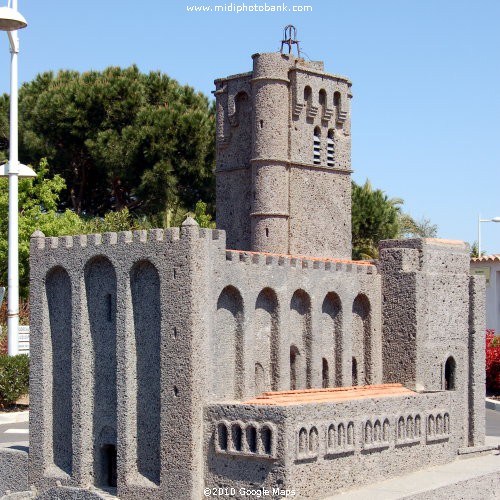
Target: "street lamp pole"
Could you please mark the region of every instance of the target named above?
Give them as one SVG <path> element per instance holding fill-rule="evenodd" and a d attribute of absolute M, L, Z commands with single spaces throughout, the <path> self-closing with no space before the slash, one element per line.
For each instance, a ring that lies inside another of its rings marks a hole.
<path fill-rule="evenodd" d="M 481 217 L 479 214 L 478 219 L 478 257 L 481 257 L 481 223 L 484 222 L 496 222 L 496 223 L 500 222 L 500 217 L 496 217 L 489 219 L 481 219 Z"/>
<path fill-rule="evenodd" d="M 8 246 L 8 352 L 9 356 L 18 354 L 19 306 L 19 267 L 18 244 L 18 182 L 19 176 L 31 176 L 36 175 L 32 170 L 19 163 L 18 154 L 18 63 L 19 41 L 17 30 L 26 27 L 27 23 L 23 16 L 18 11 L 18 0 L 12 0 L 12 7 L 0 7 L 0 30 L 7 32 L 10 44 L 11 60 L 11 71 L 10 120 L 9 156 L 8 170 L 3 165 L 0 173 L 3 177 L 8 175 L 9 195 Z"/>
<path fill-rule="evenodd" d="M 9 188 L 9 210 L 8 233 L 8 309 L 7 313 L 8 339 L 8 356 L 18 355 L 19 307 L 19 266 L 18 243 L 18 157 L 18 65 L 19 39 L 17 31 L 8 32 L 11 49 L 11 80 L 10 113 L 9 168 L 8 180 Z M 17 11 L 17 0 L 13 0 L 13 10 Z"/>

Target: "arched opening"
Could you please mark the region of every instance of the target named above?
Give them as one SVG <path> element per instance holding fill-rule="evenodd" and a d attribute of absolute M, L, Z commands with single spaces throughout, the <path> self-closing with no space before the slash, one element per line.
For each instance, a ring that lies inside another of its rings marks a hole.
<path fill-rule="evenodd" d="M 255 363 L 255 372 L 254 376 L 255 384 L 255 390 L 257 395 L 262 393 L 266 391 L 266 381 L 265 372 L 263 367 L 259 362 Z"/>
<path fill-rule="evenodd" d="M 354 445 L 354 423 L 350 421 L 347 427 L 347 444 L 351 446 Z"/>
<path fill-rule="evenodd" d="M 414 427 L 415 431 L 415 435 L 416 437 L 420 437 L 421 435 L 421 419 L 420 415 L 416 415 L 415 420 Z"/>
<path fill-rule="evenodd" d="M 328 388 L 330 383 L 329 382 L 329 371 L 328 362 L 324 357 L 322 360 L 322 387 L 324 388 Z"/>
<path fill-rule="evenodd" d="M 373 430 L 372 425 L 370 421 L 367 421 L 365 425 L 365 443 L 371 444 L 373 441 Z"/>
<path fill-rule="evenodd" d="M 408 438 L 412 438 L 415 436 L 414 427 L 414 423 L 413 418 L 411 415 L 407 417 L 406 430 L 406 435 Z"/>
<path fill-rule="evenodd" d="M 93 385 L 92 391 L 93 403 L 92 432 L 94 441 L 93 456 L 94 481 L 96 486 L 110 486 L 110 471 L 116 465 L 116 459 L 113 459 L 113 446 L 116 451 L 117 405 L 117 358 L 116 353 L 117 313 L 117 305 L 116 301 L 117 289 L 116 273 L 111 262 L 105 256 L 99 256 L 90 260 L 85 267 L 84 274 L 87 309 L 87 319 L 90 332 L 92 363 L 92 371 Z"/>
<path fill-rule="evenodd" d="M 310 86 L 306 86 L 304 89 L 304 102 L 308 105 L 312 104 L 311 103 L 312 97 L 312 90 Z"/>
<path fill-rule="evenodd" d="M 334 94 L 333 99 L 334 107 L 338 108 L 337 109 L 337 110 L 340 108 L 341 104 L 341 96 L 340 92 L 336 91 Z"/>
<path fill-rule="evenodd" d="M 241 123 L 246 124 L 244 123 L 248 122 L 251 116 L 251 107 L 249 98 L 246 92 L 242 91 L 236 95 L 235 100 L 235 111 L 237 118 L 235 122 L 235 126 L 237 126 Z"/>
<path fill-rule="evenodd" d="M 371 309 L 369 300 L 365 294 L 359 294 L 355 299 L 353 303 L 352 310 L 353 315 L 352 320 L 353 335 L 352 336 L 352 352 L 357 361 L 357 377 L 359 385 L 368 385 L 372 383 L 372 353 L 371 344 L 372 340 L 371 331 Z"/>
<path fill-rule="evenodd" d="M 298 349 L 294 344 L 290 348 L 290 390 L 297 390 L 297 366 L 298 362 L 297 358 L 301 355 Z"/>
<path fill-rule="evenodd" d="M 344 425 L 341 422 L 338 426 L 337 439 L 338 447 L 340 448 L 344 448 L 346 440 L 345 431 Z"/>
<path fill-rule="evenodd" d="M 225 424 L 221 423 L 218 427 L 218 442 L 220 450 L 227 450 L 228 446 L 228 433 L 227 428 Z"/>
<path fill-rule="evenodd" d="M 352 386 L 357 386 L 358 384 L 358 376 L 357 363 L 356 358 L 353 357 L 352 360 Z"/>
<path fill-rule="evenodd" d="M 311 303 L 309 295 L 303 290 L 299 289 L 293 295 L 290 304 L 290 343 L 295 346 L 300 354 L 300 356 L 295 356 L 295 380 L 297 389 L 305 389 L 311 387 L 311 362 L 312 342 L 311 319 Z"/>
<path fill-rule="evenodd" d="M 456 386 L 456 363 L 453 357 L 451 355 L 447 360 L 445 364 L 445 371 L 444 378 L 445 390 L 455 390 Z"/>
<path fill-rule="evenodd" d="M 278 301 L 275 291 L 269 288 L 264 288 L 259 294 L 256 301 L 255 310 L 255 332 L 253 352 L 254 360 L 259 362 L 255 366 L 255 393 L 259 394 L 267 390 L 277 390 L 278 386 L 279 370 L 278 362 L 279 342 L 279 312 Z"/>
<path fill-rule="evenodd" d="M 376 420 L 374 424 L 373 433 L 373 438 L 374 442 L 380 442 L 382 439 L 382 429 L 381 422 L 378 420 Z"/>
<path fill-rule="evenodd" d="M 243 380 L 243 301 L 239 290 L 232 286 L 228 286 L 223 289 L 218 298 L 217 304 L 215 336 L 212 346 L 212 391 L 218 400 L 225 399 L 240 398 L 242 394 Z"/>
<path fill-rule="evenodd" d="M 50 330 L 51 346 L 50 356 L 52 363 L 52 395 L 52 451 L 54 464 L 69 475 L 72 475 L 72 372 L 72 290 L 70 277 L 62 267 L 56 267 L 47 274 L 45 282 Z"/>
<path fill-rule="evenodd" d="M 254 454 L 257 450 L 257 436 L 256 429 L 254 426 L 250 426 L 246 428 L 246 439 L 248 447 L 248 450 Z"/>
<path fill-rule="evenodd" d="M 261 432 L 262 446 L 265 453 L 269 455 L 272 453 L 272 433 L 270 428 L 266 426 L 262 428 Z"/>
<path fill-rule="evenodd" d="M 400 417 L 398 421 L 398 439 L 403 440 L 401 439 L 405 439 L 406 435 L 405 428 L 405 422 L 404 417 Z"/>
<path fill-rule="evenodd" d="M 309 452 L 312 453 L 316 453 L 318 449 L 318 447 L 319 435 L 317 430 L 316 427 L 312 427 L 309 434 Z"/>
<path fill-rule="evenodd" d="M 324 353 L 326 362 L 328 363 L 329 373 L 329 383 L 328 387 L 338 387 L 342 385 L 342 307 L 340 299 L 337 294 L 333 292 L 329 292 L 324 299 L 322 306 L 322 327 L 323 345 L 327 347 Z"/>
<path fill-rule="evenodd" d="M 240 426 L 236 424 L 232 426 L 232 439 L 233 449 L 236 451 L 241 451 L 242 449 L 242 430 Z"/>
<path fill-rule="evenodd" d="M 319 104 L 325 108 L 326 108 L 327 104 L 327 94 L 325 90 L 323 89 L 322 88 L 319 92 Z"/>
<path fill-rule="evenodd" d="M 302 453 L 306 453 L 306 452 L 308 448 L 308 436 L 307 431 L 305 428 L 301 428 L 299 432 L 299 452 Z"/>
<path fill-rule="evenodd" d="M 336 445 L 336 432 L 335 427 L 333 424 L 329 426 L 328 431 L 328 448 L 334 448 Z"/>
<path fill-rule="evenodd" d="M 313 163 L 316 164 L 321 164 L 321 130 L 318 126 L 314 128 L 313 147 Z"/>
<path fill-rule="evenodd" d="M 383 425 L 383 441 L 387 442 L 388 440 L 389 442 L 390 430 L 390 424 L 388 419 L 385 419 Z"/>
<path fill-rule="evenodd" d="M 104 485 L 111 487 L 117 487 L 117 453 L 116 446 L 112 444 L 106 444 L 101 447 L 102 458 L 101 458 L 105 473 L 106 484 Z"/>
<path fill-rule="evenodd" d="M 328 130 L 327 141 L 327 166 L 333 167 L 334 165 L 334 132 L 333 128 Z"/>
<path fill-rule="evenodd" d="M 161 320 L 160 278 L 157 269 L 150 261 L 140 261 L 133 266 L 130 273 L 130 284 L 135 335 L 135 373 L 137 384 L 135 407 L 137 468 L 139 473 L 154 483 L 159 484 L 160 478 L 160 397 L 161 389 L 160 380 Z"/>

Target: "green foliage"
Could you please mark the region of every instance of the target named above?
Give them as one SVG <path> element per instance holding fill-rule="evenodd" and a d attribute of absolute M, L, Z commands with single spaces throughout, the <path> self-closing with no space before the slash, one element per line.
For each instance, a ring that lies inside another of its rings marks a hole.
<path fill-rule="evenodd" d="M 39 229 L 47 236 L 55 236 L 77 234 L 85 232 L 85 225 L 82 219 L 69 209 L 61 213 L 57 211 L 57 207 L 59 199 L 59 194 L 65 187 L 64 181 L 58 174 L 51 178 L 47 178 L 48 170 L 47 160 L 43 159 L 40 163 L 36 179 L 20 179 L 19 184 L 19 261 L 20 293 L 22 297 L 28 296 L 29 272 L 29 252 L 30 238 L 33 232 Z M 8 179 L 0 178 L 0 286 L 7 286 L 8 239 Z"/>
<path fill-rule="evenodd" d="M 76 214 L 102 217 L 110 210 L 119 211 L 125 207 L 148 215 L 163 213 L 163 218 L 171 218 L 173 213 L 191 210 L 199 199 L 207 200 L 209 212 L 214 209 L 215 113 L 214 106 L 206 97 L 158 72 L 141 74 L 136 66 L 124 69 L 111 67 L 101 72 L 93 71 L 80 74 L 74 71 L 48 72 L 38 75 L 33 81 L 23 85 L 20 91 L 20 158 L 26 163 L 37 164 L 42 156 L 48 159 L 51 175 L 57 174 L 66 180 L 66 186 L 57 205 L 60 210 L 71 207 Z M 8 110 L 5 94 L 0 101 L 0 159 L 6 155 L 8 146 L 5 122 Z"/>
<path fill-rule="evenodd" d="M 417 221 L 407 213 L 400 213 L 399 220 L 400 232 L 399 237 L 404 238 L 433 238 L 437 237 L 438 228 L 437 225 L 431 223 L 430 219 L 423 218 L 419 221 Z"/>
<path fill-rule="evenodd" d="M 0 355 L 0 407 L 8 406 L 13 404 L 22 396 L 28 393 L 29 383 L 29 357 L 25 354 L 14 356 Z"/>
<path fill-rule="evenodd" d="M 201 228 L 207 228 L 214 229 L 216 226 L 215 221 L 212 221 L 212 216 L 206 213 L 207 209 L 207 204 L 202 201 L 197 201 L 195 209 L 194 218 Z"/>
<path fill-rule="evenodd" d="M 471 258 L 475 258 L 479 257 L 478 249 L 478 245 L 477 241 L 475 241 L 471 244 L 469 244 L 470 248 L 470 256 Z M 481 251 L 481 256 L 484 256 L 488 254 L 486 249 Z"/>
<path fill-rule="evenodd" d="M 358 186 L 354 181 L 352 184 L 352 233 L 353 255 L 353 259 L 372 259 L 378 257 L 378 242 L 384 239 L 391 239 L 397 237 L 400 231 L 399 222 L 400 206 L 404 201 L 398 198 L 390 199 L 379 189 L 373 190 L 370 182 L 368 179 L 363 186 Z"/>
<path fill-rule="evenodd" d="M 132 215 L 128 209 L 125 208 L 118 212 L 108 212 L 103 218 L 97 217 L 88 219 L 82 228 L 82 232 L 87 234 L 92 233 L 97 233 L 114 232 L 134 230 L 145 229 L 151 228 L 151 224 L 146 217 L 141 219 Z"/>

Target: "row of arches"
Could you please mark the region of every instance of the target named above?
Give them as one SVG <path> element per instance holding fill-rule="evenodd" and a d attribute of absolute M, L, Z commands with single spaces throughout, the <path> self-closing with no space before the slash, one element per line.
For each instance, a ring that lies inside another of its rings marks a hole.
<path fill-rule="evenodd" d="M 245 305 L 241 292 L 230 284 L 224 288 L 218 297 L 214 335 L 211 343 L 213 372 L 212 391 L 217 400 L 242 398 L 246 388 L 253 385 L 253 393 L 257 395 L 270 390 L 275 391 L 287 385 L 290 390 L 311 388 L 313 384 L 313 347 L 311 298 L 302 288 L 295 291 L 287 305 L 280 304 L 274 289 L 265 287 L 258 295 L 253 307 Z M 339 296 L 332 291 L 324 297 L 321 308 L 321 344 L 315 351 L 322 350 L 321 363 L 322 387 L 334 387 L 343 385 L 342 359 L 346 338 L 343 325 L 343 307 Z M 352 370 L 355 382 L 362 386 L 371 382 L 371 314 L 370 303 L 365 294 L 358 294 L 352 305 L 352 342 L 353 365 Z M 248 356 L 254 365 L 253 384 L 246 380 L 251 374 L 244 374 L 245 366 L 250 366 Z M 284 367 L 284 351 L 289 351 L 289 365 Z M 289 377 L 289 384 L 284 383 L 284 377 Z M 284 332 L 285 316 L 287 328 Z"/>
<path fill-rule="evenodd" d="M 397 422 L 397 433 L 396 437 L 398 442 L 407 441 L 412 441 L 416 439 L 420 439 L 422 434 L 421 423 L 421 416 L 418 414 L 414 416 L 409 414 L 406 418 L 404 416 L 400 416 Z"/>
<path fill-rule="evenodd" d="M 72 457 L 73 399 L 75 392 L 72 382 L 74 348 L 79 349 L 74 342 L 90 343 L 91 358 L 87 367 L 91 380 L 93 474 L 96 486 L 111 486 L 116 485 L 117 409 L 117 281 L 115 269 L 109 259 L 101 255 L 89 260 L 84 269 L 83 288 L 85 309 L 81 325 L 73 325 L 73 291 L 70 277 L 63 267 L 55 267 L 48 272 L 45 281 L 50 337 L 52 372 L 52 456 L 54 464 L 71 477 L 73 468 Z M 137 262 L 130 270 L 128 287 L 132 309 L 130 321 L 133 340 L 135 360 L 134 365 L 136 385 L 135 400 L 132 411 L 135 415 L 135 451 L 138 472 L 152 482 L 159 484 L 160 470 L 160 344 L 161 319 L 160 280 L 157 269 L 148 261 Z M 80 339 L 74 339 L 75 327 L 80 333 Z"/>
<path fill-rule="evenodd" d="M 427 431 L 428 437 L 443 437 L 447 436 L 450 432 L 450 418 L 449 413 L 445 412 L 443 413 L 437 413 L 436 415 L 432 414 L 428 416 L 427 423 Z"/>
<path fill-rule="evenodd" d="M 217 452 L 222 453 L 244 454 L 272 456 L 274 447 L 273 442 L 274 440 L 272 426 L 266 423 L 246 422 L 248 423 L 222 421 L 217 424 L 215 440 L 215 448 Z"/>
<path fill-rule="evenodd" d="M 361 433 L 361 445 L 364 450 L 371 450 L 388 448 L 393 441 L 396 447 L 420 442 L 422 437 L 422 419 L 419 413 L 412 415 L 402 415 L 394 417 L 382 417 L 366 420 L 360 423 L 358 428 Z M 325 434 L 325 428 L 319 432 L 317 426 L 301 427 L 297 436 L 297 460 L 316 458 L 319 453 L 321 437 L 326 436 L 325 451 L 325 456 L 331 456 L 350 453 L 354 452 L 356 447 L 355 423 L 350 421 L 332 423 L 328 426 Z M 448 412 L 438 412 L 427 417 L 427 440 L 438 440 L 449 437 L 450 429 L 450 417 Z"/>
<path fill-rule="evenodd" d="M 317 101 L 319 105 L 323 108 L 323 114 L 326 109 L 334 107 L 332 108 L 341 109 L 341 94 L 338 90 L 333 93 L 333 98 L 329 97 L 325 89 L 319 89 Z M 308 85 L 304 87 L 303 98 L 304 102 L 308 107 L 313 106 L 313 92 L 311 87 Z"/>

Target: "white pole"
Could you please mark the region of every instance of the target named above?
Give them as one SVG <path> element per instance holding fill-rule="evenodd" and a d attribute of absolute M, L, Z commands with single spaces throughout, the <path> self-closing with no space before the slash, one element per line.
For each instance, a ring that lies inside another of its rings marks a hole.
<path fill-rule="evenodd" d="M 8 356 L 18 355 L 19 306 L 19 267 L 18 244 L 18 174 L 19 170 L 18 153 L 18 40 L 17 30 L 10 33 L 12 37 L 11 50 L 11 84 L 10 107 L 10 129 L 9 184 L 9 210 L 8 233 Z M 18 7 L 18 0 L 13 0 L 12 8 L 17 11 Z"/>
<path fill-rule="evenodd" d="M 478 217 L 478 257 L 481 257 L 481 233 L 480 229 L 481 219 L 480 214 Z"/>

